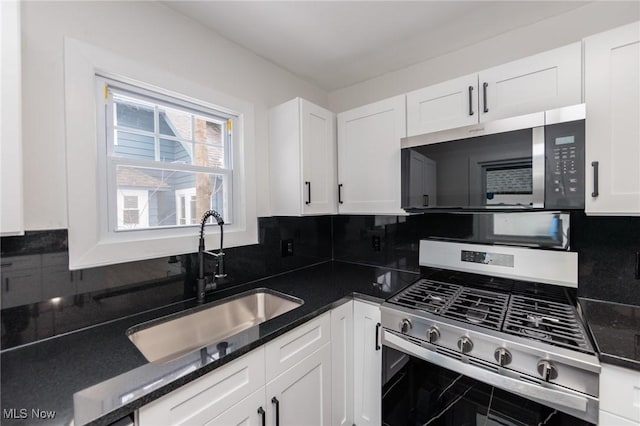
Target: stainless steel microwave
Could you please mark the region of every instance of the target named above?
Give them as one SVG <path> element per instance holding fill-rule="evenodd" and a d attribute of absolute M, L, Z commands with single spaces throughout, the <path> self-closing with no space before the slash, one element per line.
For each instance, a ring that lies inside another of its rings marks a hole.
<path fill-rule="evenodd" d="M 585 173 L 585 131 L 584 127 L 585 104 L 572 106 L 402 139 L 402 207 L 409 212 L 431 209 L 584 209 Z"/>

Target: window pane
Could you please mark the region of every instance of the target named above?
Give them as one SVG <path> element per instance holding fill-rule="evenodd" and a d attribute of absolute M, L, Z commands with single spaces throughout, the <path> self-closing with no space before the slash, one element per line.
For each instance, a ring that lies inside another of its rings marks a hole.
<path fill-rule="evenodd" d="M 138 220 L 134 226 L 130 223 L 132 213 L 128 213 L 123 201 L 117 204 L 118 229 L 141 229 L 168 226 L 195 224 L 206 210 L 213 208 L 220 212 L 227 223 L 232 221 L 226 217 L 228 201 L 227 181 L 224 175 L 135 167 L 118 165 L 116 169 L 118 195 L 134 192 L 141 194 L 138 203 Z"/>
<path fill-rule="evenodd" d="M 136 196 L 124 196 L 124 208 L 127 209 L 137 209 L 138 207 L 138 197 Z"/>
<path fill-rule="evenodd" d="M 153 137 L 140 135 L 122 131 L 115 131 L 114 138 L 114 146 L 113 155 L 118 157 L 139 159 L 142 160 L 155 160 L 155 143 Z"/>
<path fill-rule="evenodd" d="M 169 163 L 192 164 L 193 152 L 193 145 L 191 142 L 179 141 L 164 139 L 160 139 L 160 161 Z"/>
<path fill-rule="evenodd" d="M 193 115 L 182 111 L 163 107 L 159 112 L 159 130 L 160 134 L 177 137 L 183 139 L 192 140 L 192 121 Z"/>
<path fill-rule="evenodd" d="M 194 164 L 200 166 L 208 167 L 225 168 L 225 150 L 223 145 L 208 145 L 197 143 L 194 144 L 195 153 Z"/>
<path fill-rule="evenodd" d="M 136 209 L 132 210 L 124 210 L 123 213 L 123 221 L 124 225 L 138 225 L 139 223 L 139 211 Z"/>
<path fill-rule="evenodd" d="M 214 122 L 201 117 L 196 116 L 195 119 L 194 126 L 195 136 L 194 141 L 207 144 L 214 144 L 218 145 L 222 144 L 222 127 L 220 123 Z"/>
<path fill-rule="evenodd" d="M 113 98 L 115 111 L 115 122 L 116 126 L 154 132 L 154 106 L 132 98 L 117 94 L 114 94 Z"/>

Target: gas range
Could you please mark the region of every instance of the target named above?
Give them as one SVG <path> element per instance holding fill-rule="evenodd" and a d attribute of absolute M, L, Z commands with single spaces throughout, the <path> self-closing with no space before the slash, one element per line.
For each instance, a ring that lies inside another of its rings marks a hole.
<path fill-rule="evenodd" d="M 577 257 L 575 253 L 512 247 L 474 245 L 425 240 L 420 243 L 420 264 L 430 268 L 428 274 L 382 304 L 383 344 L 440 366 L 530 399 L 592 423 L 597 423 L 598 415 L 599 361 L 576 307 L 567 290 L 577 286 Z"/>

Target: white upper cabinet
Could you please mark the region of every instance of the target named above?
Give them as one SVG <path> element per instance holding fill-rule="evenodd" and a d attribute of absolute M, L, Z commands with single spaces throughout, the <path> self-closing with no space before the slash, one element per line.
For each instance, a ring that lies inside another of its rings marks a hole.
<path fill-rule="evenodd" d="M 407 109 L 407 134 L 411 136 L 474 124 L 478 123 L 478 74 L 472 74 L 411 92 L 406 95 Z"/>
<path fill-rule="evenodd" d="M 586 38 L 584 42 L 585 65 L 586 141 L 586 179 L 585 210 L 587 214 L 600 215 L 640 215 L 640 131 L 640 22 L 637 22 Z"/>
<path fill-rule="evenodd" d="M 484 122 L 507 117 L 521 115 L 581 103 L 582 99 L 581 92 L 582 85 L 581 42 L 577 42 L 570 45 L 548 51 L 485 70 L 479 73 L 480 121 Z"/>
<path fill-rule="evenodd" d="M 337 213 L 335 115 L 329 111 L 300 98 L 296 98 L 270 110 L 269 118 L 271 202 L 272 214 L 276 216 L 293 216 L 327 214 Z"/>
<path fill-rule="evenodd" d="M 407 134 L 411 136 L 459 127 L 581 103 L 582 99 L 582 83 L 581 42 L 576 43 L 491 68 L 480 72 L 451 80 L 408 93 L 407 98 Z"/>
<path fill-rule="evenodd" d="M 21 59 L 20 1 L 13 2 L 0 2 L 0 92 L 2 93 L 0 111 L 0 235 L 24 235 L 23 205 L 23 185 L 21 127 Z"/>
<path fill-rule="evenodd" d="M 406 134 L 405 94 L 357 108 L 338 114 L 338 189 L 339 201 L 338 208 L 340 213 L 351 214 L 399 214 L 403 213 L 400 207 L 400 161 L 400 141 Z"/>

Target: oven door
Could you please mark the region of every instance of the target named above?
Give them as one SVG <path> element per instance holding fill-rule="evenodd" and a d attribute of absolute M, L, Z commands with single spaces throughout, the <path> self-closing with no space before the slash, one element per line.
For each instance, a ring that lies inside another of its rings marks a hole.
<path fill-rule="evenodd" d="M 508 370 L 497 371 L 497 366 L 483 365 L 479 362 L 464 361 L 426 348 L 419 343 L 410 341 L 383 328 L 382 337 L 383 345 L 390 347 L 417 358 L 455 372 L 466 377 L 538 403 L 546 407 L 551 407 L 576 418 L 597 424 L 598 414 L 598 399 L 548 383 L 543 385 L 533 382 L 526 381 L 519 377 L 512 376 Z"/>

